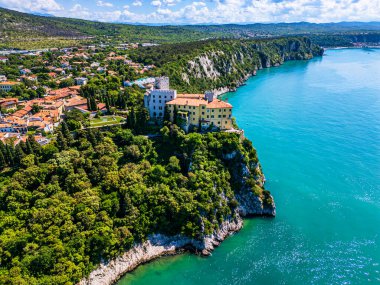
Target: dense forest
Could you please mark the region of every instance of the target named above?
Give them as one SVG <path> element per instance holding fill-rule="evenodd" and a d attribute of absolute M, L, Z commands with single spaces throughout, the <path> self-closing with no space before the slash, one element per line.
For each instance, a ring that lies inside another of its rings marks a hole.
<path fill-rule="evenodd" d="M 0 162 L 4 169 L 0 176 L 0 264 L 0 284 L 74 284 L 96 267 L 101 261 L 117 256 L 137 242 L 145 240 L 150 233 L 179 234 L 198 239 L 213 232 L 224 219 L 234 216 L 238 203 L 235 197 L 243 187 L 247 187 L 263 201 L 264 205 L 270 206 L 272 202 L 269 192 L 260 187 L 261 172 L 255 150 L 249 141 L 231 133 L 186 134 L 175 125 L 163 126 L 160 136 L 153 141 L 144 136 L 134 135 L 132 131 L 121 127 L 102 132 L 98 130 L 78 130 L 71 132 L 64 122 L 57 133 L 57 140 L 42 147 L 31 138 L 15 147 L 0 143 Z M 243 174 L 242 166 L 249 168 L 249 174 Z"/>
<path fill-rule="evenodd" d="M 374 22 L 370 23 L 350 22 L 318 24 L 304 22 L 298 23 L 256 24 L 236 25 L 238 24 L 212 25 L 154 26 L 106 23 L 76 19 L 53 17 L 46 17 L 28 14 L 0 8 L 0 48 L 21 48 L 28 49 L 54 47 L 61 47 L 81 44 L 92 43 L 148 42 L 161 43 L 173 43 L 193 41 L 216 38 L 235 38 L 243 39 L 262 38 L 282 36 L 307 36 L 312 38 L 315 43 L 324 46 L 350 46 L 355 42 L 372 42 L 379 43 L 378 38 L 380 34 L 380 23 Z"/>
<path fill-rule="evenodd" d="M 309 59 L 315 56 L 319 56 L 323 54 L 323 49 L 313 43 L 307 37 L 288 37 L 284 38 L 251 40 L 211 40 L 196 42 L 173 44 L 141 48 L 131 51 L 128 55 L 135 61 L 142 62 L 146 64 L 150 64 L 154 63 L 159 68 L 158 73 L 170 77 L 171 86 L 181 92 L 204 92 L 205 90 L 216 89 L 226 87 L 233 89 L 240 85 L 248 75 L 254 74 L 257 69 L 279 65 L 288 60 L 296 60 Z"/>

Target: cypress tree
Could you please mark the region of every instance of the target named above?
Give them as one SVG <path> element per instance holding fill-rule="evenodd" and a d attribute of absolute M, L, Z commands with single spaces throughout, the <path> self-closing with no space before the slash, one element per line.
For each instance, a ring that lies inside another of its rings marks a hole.
<path fill-rule="evenodd" d="M 0 140 L 0 151 L 3 155 L 5 160 L 6 151 L 6 148 L 3 142 L 3 141 Z"/>
<path fill-rule="evenodd" d="M 32 154 L 34 153 L 33 149 L 29 140 L 27 138 L 26 143 L 26 148 L 25 153 L 28 154 Z M 23 148 L 21 147 L 20 147 L 21 149 Z"/>
<path fill-rule="evenodd" d="M 165 104 L 164 112 L 164 116 L 163 118 L 164 122 L 170 121 L 170 113 L 168 108 Z"/>
<path fill-rule="evenodd" d="M 136 115 L 133 107 L 132 107 L 128 115 L 127 120 L 127 125 L 129 128 L 134 130 L 136 125 Z"/>
<path fill-rule="evenodd" d="M 21 162 L 22 158 L 26 157 L 25 156 L 25 154 L 20 145 L 19 144 L 15 147 L 14 164 L 15 166 L 19 166 Z"/>
<path fill-rule="evenodd" d="M 6 162 L 3 154 L 0 150 L 0 170 L 3 170 L 6 166 Z"/>
<path fill-rule="evenodd" d="M 58 131 L 57 134 L 57 141 L 58 149 L 61 151 L 67 149 L 67 142 L 63 135 L 61 131 Z"/>
<path fill-rule="evenodd" d="M 136 132 L 137 131 L 141 133 L 144 133 L 147 129 L 147 124 L 149 120 L 149 114 L 147 109 L 145 108 L 141 108 L 138 113 L 137 116 L 137 120 L 135 128 L 137 128 Z"/>
<path fill-rule="evenodd" d="M 22 149 L 26 154 L 27 152 L 27 146 L 25 142 L 21 140 L 19 144 Z"/>
<path fill-rule="evenodd" d="M 85 98 L 87 99 L 87 108 L 90 112 L 91 110 L 90 98 L 89 97 Z"/>
<path fill-rule="evenodd" d="M 174 105 L 173 118 L 173 123 L 177 125 L 178 125 L 178 109 L 176 105 Z"/>
<path fill-rule="evenodd" d="M 66 140 L 68 146 L 71 146 L 73 142 L 73 138 L 69 129 L 65 121 L 64 120 L 61 124 L 61 131 L 63 136 Z"/>
<path fill-rule="evenodd" d="M 110 113 L 110 107 L 109 98 L 107 97 L 106 96 L 105 100 L 107 112 Z"/>
<path fill-rule="evenodd" d="M 41 145 L 36 141 L 34 136 L 30 135 L 29 135 L 27 139 L 27 140 L 30 144 L 33 150 L 33 153 L 37 155 L 41 155 L 42 149 Z"/>
<path fill-rule="evenodd" d="M 90 97 L 90 103 L 91 109 L 89 110 L 94 111 L 98 110 L 97 109 L 97 106 L 96 101 L 94 97 Z"/>
<path fill-rule="evenodd" d="M 9 166 L 13 166 L 14 164 L 14 154 L 13 145 L 11 146 L 8 144 L 6 144 L 6 153 L 5 158 L 7 162 L 7 163 Z"/>

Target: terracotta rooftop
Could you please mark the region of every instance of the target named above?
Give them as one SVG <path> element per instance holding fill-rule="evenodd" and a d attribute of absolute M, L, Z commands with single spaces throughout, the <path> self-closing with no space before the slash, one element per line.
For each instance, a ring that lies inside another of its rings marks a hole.
<path fill-rule="evenodd" d="M 15 85 L 20 83 L 17 82 L 6 81 L 4 82 L 0 82 L 0 85 Z"/>
<path fill-rule="evenodd" d="M 211 102 L 206 101 L 208 100 L 202 99 L 197 99 L 190 97 L 177 97 L 177 98 L 168 102 L 167 103 L 167 104 L 172 105 L 185 105 L 192 106 L 207 105 L 207 108 L 211 109 L 226 108 L 232 108 L 232 105 L 226 102 L 222 101 L 218 99 L 215 99 Z M 200 94 L 185 94 L 187 95 L 191 95 L 195 96 Z"/>
<path fill-rule="evenodd" d="M 207 101 L 203 99 L 185 98 L 177 98 L 175 99 L 170 101 L 165 104 L 172 105 L 185 105 L 192 106 L 207 105 Z"/>
<path fill-rule="evenodd" d="M 224 101 L 218 99 L 214 99 L 213 101 L 207 104 L 207 108 L 232 108 L 232 105 Z"/>
<path fill-rule="evenodd" d="M 191 98 L 198 99 L 202 99 L 206 96 L 203 94 L 177 94 L 177 98 Z"/>

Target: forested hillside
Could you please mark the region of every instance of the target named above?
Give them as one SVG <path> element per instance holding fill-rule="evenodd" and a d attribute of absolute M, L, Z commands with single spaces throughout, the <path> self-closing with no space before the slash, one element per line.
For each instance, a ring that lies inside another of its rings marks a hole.
<path fill-rule="evenodd" d="M 130 52 L 130 56 L 134 60 L 148 64 L 155 63 L 159 68 L 159 74 L 170 76 L 171 86 L 177 89 L 181 92 L 204 92 L 205 90 L 225 88 L 233 89 L 240 85 L 248 76 L 254 74 L 256 70 L 261 68 L 279 65 L 288 60 L 310 59 L 314 56 L 319 56 L 323 54 L 323 49 L 311 42 L 308 38 L 301 37 L 299 38 L 286 38 L 251 40 L 210 40 L 206 41 L 141 48 Z"/>
<path fill-rule="evenodd" d="M 74 137 L 70 132 L 64 123 L 58 131 L 57 141 L 42 147 L 31 138 L 14 148 L 9 145 L 4 146 L 0 140 L 0 163 L 7 163 L 14 166 L 0 175 L 0 284 L 74 284 L 96 267 L 100 262 L 114 257 L 131 248 L 134 243 L 146 240 L 149 234 L 158 233 L 169 235 L 179 234 L 197 239 L 213 232 L 223 220 L 235 217 L 239 201 L 236 195 L 255 195 L 264 208 L 271 208 L 273 201 L 268 191 L 262 189 L 261 172 L 256 153 L 248 139 L 240 140 L 238 135 L 225 133 L 185 134 L 174 125 L 164 127 L 161 131 L 162 137 L 152 141 L 145 137 L 135 135 L 128 129 L 116 128 L 109 132 L 78 130 Z"/>
<path fill-rule="evenodd" d="M 361 23 L 357 22 L 317 24 L 304 22 L 300 23 L 260 24 L 235 25 L 231 24 L 221 25 L 154 26 L 106 23 L 66 18 L 38 16 L 0 8 L 0 35 L 1 41 L 0 48 L 41 48 L 66 46 L 83 43 L 106 42 L 114 43 L 119 42 L 141 42 L 172 43 L 185 42 L 215 38 L 237 38 L 242 39 L 263 38 L 281 36 L 307 36 L 312 38 L 315 43 L 324 46 L 349 46 L 358 41 L 371 42 L 377 42 L 380 34 L 380 23 Z"/>
<path fill-rule="evenodd" d="M 204 39 L 207 35 L 201 32 L 185 29 L 180 26 L 153 26 L 133 25 L 105 23 L 76 19 L 38 16 L 0 8 L 0 34 L 1 42 L 0 47 L 33 48 L 64 46 L 75 44 L 90 42 L 92 43 L 97 40 L 107 41 L 112 40 L 112 42 L 120 40 L 124 42 L 157 42 L 161 43 L 172 42 L 170 43 Z"/>

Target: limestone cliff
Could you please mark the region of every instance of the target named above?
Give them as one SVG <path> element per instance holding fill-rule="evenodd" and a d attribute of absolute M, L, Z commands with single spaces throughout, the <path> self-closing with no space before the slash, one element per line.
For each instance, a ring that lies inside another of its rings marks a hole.
<path fill-rule="evenodd" d="M 302 37 L 300 38 L 283 38 L 266 40 L 216 41 L 206 44 L 198 49 L 189 59 L 176 62 L 170 62 L 163 66 L 162 71 L 165 74 L 170 76 L 173 87 L 181 91 L 192 92 L 202 92 L 206 89 L 212 89 L 220 93 L 227 90 L 234 90 L 244 82 L 250 75 L 255 75 L 257 70 L 274 66 L 278 66 L 289 60 L 306 60 L 323 54 L 323 49 L 313 43 L 307 38 Z"/>

